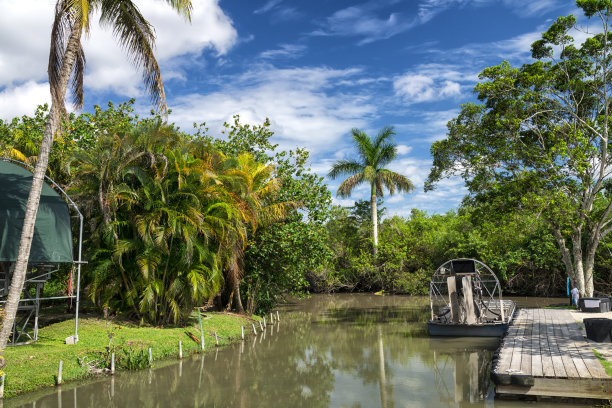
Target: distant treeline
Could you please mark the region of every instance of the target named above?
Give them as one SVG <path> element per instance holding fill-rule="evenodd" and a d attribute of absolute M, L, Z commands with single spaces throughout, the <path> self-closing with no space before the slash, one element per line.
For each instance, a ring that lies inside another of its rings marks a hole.
<path fill-rule="evenodd" d="M 334 208 L 326 228 L 329 244 L 333 253 L 332 262 L 309 274 L 309 280 L 313 291 L 384 291 L 396 293 L 423 294 L 428 293 L 429 278 L 435 269 L 447 260 L 462 257 L 478 259 L 491 267 L 500 279 L 505 294 L 536 296 L 564 296 L 566 292 L 566 273 L 554 238 L 545 223 L 535 214 L 530 216 L 506 214 L 500 214 L 482 205 L 477 208 L 466 205 L 442 215 L 431 215 L 413 208 L 408 218 L 396 216 L 383 219 L 380 228 L 380 240 L 377 257 L 372 256 L 371 227 L 369 201 L 358 201 L 353 208 Z M 606 245 L 601 245 L 597 253 L 595 276 L 595 287 L 602 293 L 609 293 L 612 274 L 612 255 Z"/>

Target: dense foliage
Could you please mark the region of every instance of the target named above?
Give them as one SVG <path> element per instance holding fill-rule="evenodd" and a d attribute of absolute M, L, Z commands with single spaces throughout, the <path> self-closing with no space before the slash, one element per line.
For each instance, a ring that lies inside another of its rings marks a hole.
<path fill-rule="evenodd" d="M 482 208 L 464 206 L 458 210 L 439 215 L 433 215 L 414 209 L 408 218 L 396 216 L 383 220 L 380 233 L 379 252 L 376 257 L 371 254 L 370 219 L 364 216 L 363 208 L 368 202 L 359 202 L 351 209 L 336 207 L 327 226 L 328 239 L 334 254 L 332 262 L 310 274 L 309 278 L 316 290 L 327 291 L 382 290 L 395 293 L 424 294 L 428 291 L 429 277 L 438 266 L 450 259 L 462 257 L 476 258 L 491 266 L 502 282 L 503 288 L 509 293 L 528 295 L 562 295 L 565 289 L 565 273 L 552 236 L 544 222 L 536 217 L 513 216 L 501 217 L 493 211 L 487 212 Z M 604 281 L 609 274 L 609 268 L 598 270 L 599 281 Z M 602 259 L 609 256 L 602 248 Z"/>
<path fill-rule="evenodd" d="M 594 291 L 594 272 L 597 250 L 602 241 L 612 230 L 612 198 L 609 179 L 612 162 L 609 152 L 610 109 L 612 89 L 611 65 L 612 33 L 611 29 L 612 1 L 578 0 L 577 4 L 591 25 L 583 43 L 579 44 L 572 36 L 579 30 L 574 16 L 559 17 L 530 48 L 535 61 L 517 68 L 506 62 L 486 69 L 480 75 L 481 82 L 475 88 L 480 104 L 464 104 L 458 117 L 448 123 L 448 137 L 432 145 L 434 163 L 428 182 L 428 188 L 447 175 L 460 174 L 465 180 L 475 203 L 490 202 L 498 204 L 500 213 L 521 211 L 525 216 L 538 212 L 554 237 L 566 272 L 582 295 L 592 296 Z"/>
<path fill-rule="evenodd" d="M 261 126 L 240 125 L 238 117 L 232 125 L 227 125 L 228 138 L 213 138 L 201 126 L 194 135 L 185 134 L 172 125 L 165 124 L 160 117 L 141 118 L 133 114 L 131 102 L 69 117 L 64 138 L 57 138 L 49 171 L 78 204 L 86 219 L 86 256 L 89 260 L 86 279 L 88 294 L 96 304 L 154 324 L 180 323 L 184 321 L 194 307 L 209 303 L 221 293 L 229 308 L 233 306 L 242 313 L 241 295 L 246 297 L 249 312 L 274 306 L 278 293 L 303 293 L 305 286 L 303 275 L 328 253 L 320 233 L 331 196 L 322 181 L 305 167 L 309 156 L 305 151 L 279 152 L 267 141 L 272 135 L 266 122 Z M 29 150 L 35 143 L 45 119 L 46 107 L 41 107 L 34 118 L 24 117 L 0 125 L 0 147 L 5 155 L 31 163 L 35 153 Z"/>

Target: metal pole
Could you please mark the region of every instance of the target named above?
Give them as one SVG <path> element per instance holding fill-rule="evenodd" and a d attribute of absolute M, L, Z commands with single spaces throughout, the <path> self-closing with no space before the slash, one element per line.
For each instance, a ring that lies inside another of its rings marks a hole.
<path fill-rule="evenodd" d="M 83 216 L 79 211 L 80 225 L 79 236 L 78 257 L 77 276 L 76 299 L 75 322 L 75 326 L 74 343 L 76 344 L 78 341 L 78 317 L 79 313 L 80 291 L 80 280 L 82 257 L 82 246 L 83 224 Z"/>

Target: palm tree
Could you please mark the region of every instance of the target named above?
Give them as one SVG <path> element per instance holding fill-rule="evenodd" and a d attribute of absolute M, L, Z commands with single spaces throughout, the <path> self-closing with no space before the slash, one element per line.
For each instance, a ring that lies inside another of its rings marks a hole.
<path fill-rule="evenodd" d="M 6 365 L 3 355 L 15 318 L 18 304 L 25 279 L 40 195 L 54 136 L 60 130 L 62 118 L 66 117 L 65 99 L 66 93 L 70 84 L 74 102 L 77 108 L 83 107 L 83 80 L 85 65 L 85 56 L 81 42 L 83 32 L 88 33 L 90 28 L 90 18 L 95 10 L 101 10 L 100 23 L 111 27 L 119 42 L 129 51 L 133 64 L 142 69 L 145 86 L 152 97 L 153 102 L 163 114 L 167 115 L 166 101 L 160 69 L 153 53 L 155 36 L 154 29 L 131 0 L 57 0 L 54 22 L 52 27 L 50 53 L 48 67 L 50 89 L 52 104 L 43 135 L 26 209 L 17 259 L 5 308 L 5 314 L 0 331 L 0 369 Z M 192 6 L 191 0 L 164 0 L 176 11 L 190 19 Z"/>
<path fill-rule="evenodd" d="M 413 183 L 403 175 L 384 168 L 397 157 L 397 145 L 392 142 L 392 138 L 395 133 L 393 127 L 388 126 L 381 129 L 376 137 L 372 139 L 364 132 L 356 128 L 352 130 L 353 139 L 359 155 L 359 160 L 339 160 L 333 164 L 328 176 L 332 179 L 345 175 L 349 177 L 342 182 L 338 188 L 337 195 L 341 197 L 348 197 L 355 187 L 363 183 L 369 183 L 371 188 L 371 209 L 373 228 L 374 254 L 378 243 L 378 230 L 377 197 L 384 197 L 383 187 L 386 187 L 391 195 L 396 191 L 403 192 L 411 192 L 414 188 Z"/>
<path fill-rule="evenodd" d="M 285 219 L 289 211 L 296 208 L 298 204 L 292 201 L 278 201 L 278 193 L 281 187 L 279 178 L 273 177 L 274 166 L 258 162 L 251 153 L 242 153 L 236 158 L 230 158 L 224 163 L 225 171 L 221 174 L 224 184 L 234 197 L 236 205 L 239 209 L 243 219 L 228 233 L 224 247 L 227 281 L 231 286 L 232 293 L 227 308 L 231 308 L 233 296 L 238 313 L 245 313 L 240 294 L 240 282 L 244 274 L 244 251 L 249 233 L 253 234 L 259 226 L 266 226 Z"/>

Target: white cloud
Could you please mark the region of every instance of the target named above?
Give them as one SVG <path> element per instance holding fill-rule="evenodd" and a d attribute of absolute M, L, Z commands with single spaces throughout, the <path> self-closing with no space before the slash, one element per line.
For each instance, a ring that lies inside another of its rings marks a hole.
<path fill-rule="evenodd" d="M 405 155 L 411 152 L 412 151 L 412 147 L 410 146 L 399 144 L 401 145 L 397 145 L 397 153 L 400 155 Z"/>
<path fill-rule="evenodd" d="M 393 7 L 402 2 L 390 0 L 382 1 L 378 0 L 350 6 L 336 11 L 323 22 L 320 29 L 314 31 L 311 35 L 331 35 L 364 37 L 358 44 L 364 44 L 380 40 L 387 39 L 418 26 L 428 23 L 439 14 L 454 8 L 490 6 L 500 0 L 422 0 L 418 2 L 416 13 L 412 16 L 396 11 Z M 564 3 L 560 0 L 503 0 L 503 4 L 519 16 L 528 17 L 542 14 L 561 7 Z M 272 0 L 266 5 L 271 4 L 275 7 L 278 1 Z"/>
<path fill-rule="evenodd" d="M 273 9 L 279 5 L 284 0 L 268 0 L 263 6 L 259 8 L 254 11 L 255 14 L 260 14 L 265 13 Z"/>
<path fill-rule="evenodd" d="M 53 19 L 55 0 L 0 0 L 0 40 L 0 80 L 0 88 L 31 80 L 38 81 L 46 79 L 51 27 Z M 0 101 L 3 105 L 9 101 Z"/>
<path fill-rule="evenodd" d="M 314 153 L 335 151 L 343 146 L 342 138 L 354 127 L 362 127 L 377 112 L 377 107 L 371 103 L 368 93 L 337 93 L 335 86 L 337 81 L 361 74 L 358 69 L 339 70 L 318 67 L 312 68 L 279 69 L 270 65 L 262 65 L 238 76 L 229 78 L 218 92 L 207 94 L 192 94 L 179 97 L 170 103 L 173 112 L 171 119 L 184 127 L 188 126 L 195 120 L 204 120 L 214 129 L 224 121 L 231 121 L 233 114 L 241 114 L 241 123 L 262 123 L 266 117 L 270 118 L 275 135 L 273 141 L 280 144 L 282 148 L 293 148 L 297 146 L 304 146 Z"/>
<path fill-rule="evenodd" d="M 348 36 L 355 36 L 364 37 L 359 44 L 364 44 L 383 39 L 388 39 L 415 26 L 417 23 L 414 18 L 409 18 L 401 13 L 393 12 L 381 13 L 380 17 L 376 15 L 380 9 L 388 6 L 389 1 L 372 1 L 367 3 L 352 6 L 336 11 L 321 24 L 321 28 L 313 32 L 312 35 L 323 36 L 329 35 Z"/>
<path fill-rule="evenodd" d="M 237 33 L 230 18 L 223 11 L 216 0 L 194 0 L 191 24 L 171 9 L 163 2 L 155 0 L 142 0 L 138 3 L 143 15 L 155 28 L 156 36 L 156 57 L 162 69 L 162 78 L 167 79 L 174 77 L 182 77 L 181 64 L 207 50 L 214 50 L 217 56 L 223 56 L 237 41 Z M 88 64 L 85 86 L 91 89 L 101 91 L 111 90 L 119 95 L 128 96 L 142 95 L 141 75 L 130 63 L 127 56 L 117 43 L 110 30 L 93 24 L 91 36 L 83 42 Z"/>
<path fill-rule="evenodd" d="M 192 58 L 209 49 L 219 56 L 225 54 L 237 41 L 237 34 L 232 22 L 219 6 L 219 0 L 193 0 L 192 24 L 188 23 L 163 2 L 152 0 L 141 0 L 136 2 L 142 13 L 156 29 L 156 56 L 161 66 L 164 79 L 183 76 L 181 66 L 185 58 Z M 0 93 L 0 105 L 10 105 L 10 100 L 5 99 L 12 89 L 30 81 L 46 81 L 50 34 L 55 0 L 0 0 L 0 39 Z M 108 29 L 101 28 L 95 16 L 92 26 L 91 35 L 83 40 L 87 61 L 85 85 L 88 90 L 113 91 L 122 96 L 142 96 L 141 76 L 131 65 Z M 31 100 L 30 108 L 20 113 L 29 112 L 45 100 Z"/>
<path fill-rule="evenodd" d="M 394 81 L 393 86 L 396 94 L 403 97 L 407 103 L 416 103 L 434 100 L 440 91 L 434 90 L 434 80 L 427 76 L 419 74 L 406 74 L 399 77 Z"/>
<path fill-rule="evenodd" d="M 410 122 L 395 125 L 397 132 L 412 140 L 412 143 L 422 142 L 428 145 L 433 142 L 445 138 L 447 131 L 447 123 L 459 114 L 459 109 L 451 109 L 438 111 L 431 110 L 421 111 L 413 110 Z"/>
<path fill-rule="evenodd" d="M 278 49 L 268 50 L 260 53 L 260 58 L 266 59 L 287 58 L 297 58 L 301 56 L 306 52 L 307 48 L 305 45 L 291 44 L 281 44 Z"/>
<path fill-rule="evenodd" d="M 6 87 L 4 90 L 0 91 L 0 119 L 9 120 L 15 117 L 20 116 L 25 114 L 29 115 L 33 114 L 37 106 L 46 103 L 50 103 L 50 95 L 49 86 L 47 82 L 38 83 L 34 81 L 29 81 L 21 85 L 13 87 L 13 86 Z"/>
<path fill-rule="evenodd" d="M 452 66 L 446 66 L 439 64 L 425 64 L 414 67 L 411 71 L 396 77 L 393 82 L 393 88 L 396 95 L 401 97 L 406 104 L 435 101 L 442 99 L 454 98 L 462 95 L 462 85 L 472 84 L 475 79 L 475 75 L 471 73 L 461 72 L 458 67 Z"/>

